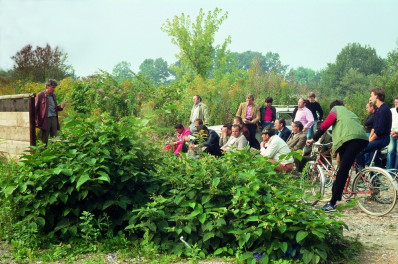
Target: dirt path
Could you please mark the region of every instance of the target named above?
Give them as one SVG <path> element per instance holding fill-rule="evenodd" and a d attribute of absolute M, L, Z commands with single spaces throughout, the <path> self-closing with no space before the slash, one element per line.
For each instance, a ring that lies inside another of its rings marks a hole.
<path fill-rule="evenodd" d="M 371 216 L 364 213 L 357 207 L 348 208 L 343 210 L 343 214 L 347 217 L 341 218 L 348 226 L 350 230 L 344 230 L 344 235 L 352 237 L 358 237 L 361 242 L 363 243 L 366 248 L 359 258 L 359 263 L 363 264 L 378 263 L 398 263 L 398 207 L 396 206 L 393 211 L 386 215 L 387 216 L 379 217 Z"/>
<path fill-rule="evenodd" d="M 357 263 L 363 264 L 386 263 L 398 263 L 398 205 L 396 205 L 394 209 L 388 214 L 382 217 L 371 216 L 365 213 L 359 208 L 356 206 L 343 209 L 342 213 L 345 217 L 338 218 L 347 224 L 349 230 L 344 230 L 344 235 L 351 237 L 358 237 L 359 241 L 362 242 L 365 248 L 361 255 L 358 258 Z M 321 207 L 328 199 L 319 202 L 317 206 Z M 344 199 L 343 202 L 337 204 L 344 204 Z"/>

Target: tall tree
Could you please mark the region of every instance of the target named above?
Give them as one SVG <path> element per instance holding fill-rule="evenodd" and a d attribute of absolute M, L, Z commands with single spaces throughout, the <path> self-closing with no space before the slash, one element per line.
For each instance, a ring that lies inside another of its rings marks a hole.
<path fill-rule="evenodd" d="M 133 78 L 133 74 L 131 70 L 131 63 L 130 63 L 126 61 L 122 61 L 118 63 L 117 63 L 113 69 L 112 74 L 119 80 L 131 79 Z"/>
<path fill-rule="evenodd" d="M 349 90 L 344 89 L 347 79 L 346 75 L 354 76 L 352 69 L 357 73 L 362 74 L 365 76 L 374 75 L 379 75 L 384 67 L 384 61 L 376 54 L 376 50 L 368 46 L 363 47 L 357 43 L 349 44 L 337 55 L 335 63 L 329 63 L 326 69 L 321 72 L 321 81 L 322 91 L 328 95 L 337 94 L 343 97 L 346 95 Z M 344 80 L 345 84 L 342 83 Z"/>
<path fill-rule="evenodd" d="M 207 78 L 211 72 L 214 64 L 215 52 L 220 46 L 214 46 L 215 35 L 223 21 L 227 18 L 228 13 L 221 14 L 222 10 L 217 7 L 213 12 L 209 11 L 206 16 L 205 12 L 201 8 L 198 16 L 196 18 L 195 22 L 191 22 L 191 18 L 182 13 L 181 16 L 175 16 L 173 20 L 167 19 L 161 29 L 172 38 L 172 43 L 178 46 L 181 52 L 177 56 L 181 64 L 180 68 L 176 68 L 177 76 L 181 78 L 186 74 L 188 74 L 192 77 L 197 74 L 201 75 L 203 78 Z M 227 38 L 222 46 L 225 50 L 226 44 L 230 42 L 230 38 Z"/>
<path fill-rule="evenodd" d="M 300 85 L 307 85 L 312 83 L 316 83 L 320 81 L 320 74 L 313 70 L 314 69 L 306 68 L 301 66 L 295 69 L 294 68 L 290 70 L 290 72 L 289 77 L 292 73 L 293 75 L 293 81 L 297 82 Z"/>
<path fill-rule="evenodd" d="M 385 89 L 386 93 L 386 100 L 392 107 L 395 97 L 397 97 L 398 95 L 398 43 L 397 41 L 397 46 L 393 51 L 389 52 L 385 61 L 386 66 L 385 67 L 385 68 L 382 72 L 382 74 L 378 81 L 377 85 L 380 86 Z"/>
<path fill-rule="evenodd" d="M 285 75 L 288 65 L 283 65 L 281 61 L 280 62 L 280 58 L 279 53 L 267 52 L 265 56 L 259 52 L 250 51 L 246 51 L 242 53 L 235 52 L 231 53 L 233 57 L 237 62 L 237 66 L 246 70 L 248 70 L 255 59 L 255 63 L 259 63 L 260 67 L 263 72 L 270 72 L 272 71 L 277 74 Z"/>
<path fill-rule="evenodd" d="M 166 83 L 169 78 L 173 73 L 170 69 L 167 62 L 161 58 L 158 58 L 154 60 L 152 59 L 145 59 L 141 64 L 139 67 L 140 71 L 139 73 L 143 74 L 150 77 L 154 82 L 157 86 L 158 85 L 162 83 Z"/>
<path fill-rule="evenodd" d="M 27 45 L 10 58 L 14 60 L 15 64 L 13 68 L 13 76 L 16 80 L 40 82 L 45 82 L 49 78 L 55 79 L 59 80 L 74 75 L 74 71 L 71 65 L 66 65 L 67 54 L 64 52 L 57 46 L 53 50 L 48 43 L 44 48 L 39 46 L 37 46 L 35 50 L 31 45 Z"/>

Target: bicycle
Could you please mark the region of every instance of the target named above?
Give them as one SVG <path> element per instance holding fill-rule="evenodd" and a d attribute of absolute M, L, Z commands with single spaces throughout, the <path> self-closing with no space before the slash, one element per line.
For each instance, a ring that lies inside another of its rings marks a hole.
<path fill-rule="evenodd" d="M 397 201 L 397 196 L 398 184 L 386 170 L 376 167 L 367 167 L 360 171 L 355 161 L 349 174 L 343 190 L 343 197 L 349 201 L 353 195 L 357 205 L 362 211 L 368 214 L 376 216 L 383 216 L 390 212 L 394 207 Z M 316 158 L 312 161 L 308 162 L 307 169 L 303 176 L 304 181 L 309 181 L 309 185 L 303 185 L 306 197 L 306 201 L 315 205 L 324 195 L 326 187 L 330 187 L 336 178 L 337 170 L 329 160 L 319 151 L 321 147 L 326 146 L 331 143 L 326 144 L 314 143 L 311 155 Z M 377 153 L 376 151 L 370 164 L 372 164 Z M 309 191 L 313 197 L 308 197 Z"/>

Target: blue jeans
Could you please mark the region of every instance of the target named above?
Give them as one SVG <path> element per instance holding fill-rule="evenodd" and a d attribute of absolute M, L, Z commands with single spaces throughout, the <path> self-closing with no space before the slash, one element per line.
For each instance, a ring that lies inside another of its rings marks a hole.
<path fill-rule="evenodd" d="M 388 135 L 381 137 L 374 140 L 368 144 L 364 151 L 357 155 L 356 158 L 357 163 L 360 168 L 363 168 L 365 165 L 365 155 L 363 154 L 367 153 L 382 149 L 384 147 L 388 145 L 390 141 L 390 136 Z M 377 163 L 376 166 L 378 165 Z"/>
<path fill-rule="evenodd" d="M 315 134 L 317 129 L 317 124 L 318 120 L 314 120 L 314 122 L 312 126 L 313 127 L 308 128 L 307 133 L 307 139 L 311 139 Z"/>
<path fill-rule="evenodd" d="M 264 122 L 260 125 L 262 125 L 262 130 L 266 127 L 264 126 L 271 125 L 269 126 L 274 127 L 274 123 L 270 122 Z"/>
<path fill-rule="evenodd" d="M 388 151 L 387 158 L 386 169 L 398 169 L 398 137 L 394 137 L 390 136 L 390 142 L 388 146 Z"/>

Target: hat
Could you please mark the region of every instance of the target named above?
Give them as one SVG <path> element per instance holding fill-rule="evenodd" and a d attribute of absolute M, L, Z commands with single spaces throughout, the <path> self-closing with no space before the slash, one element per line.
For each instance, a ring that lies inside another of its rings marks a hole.
<path fill-rule="evenodd" d="M 272 126 L 268 125 L 262 130 L 262 134 L 275 134 L 275 130 Z"/>

